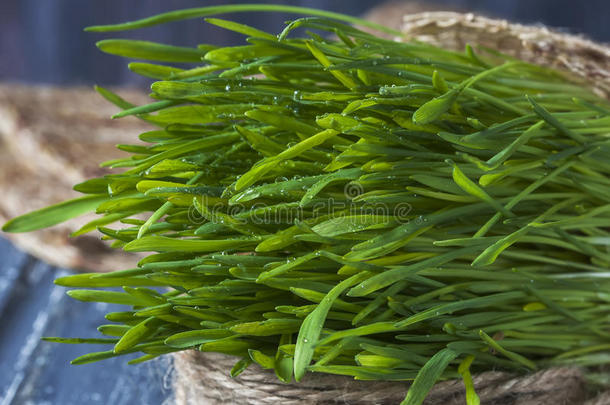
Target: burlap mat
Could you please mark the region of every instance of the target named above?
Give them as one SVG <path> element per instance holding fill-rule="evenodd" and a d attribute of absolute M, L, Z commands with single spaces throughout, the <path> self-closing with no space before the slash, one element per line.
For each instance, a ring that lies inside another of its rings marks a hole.
<path fill-rule="evenodd" d="M 403 400 L 409 384 L 397 382 L 364 382 L 341 376 L 309 374 L 301 383 L 283 384 L 270 372 L 253 366 L 234 380 L 227 375 L 236 359 L 217 354 L 189 351 L 174 355 L 174 375 L 175 403 L 183 405 L 218 405 L 222 404 L 251 405 L 319 405 L 342 404 L 356 405 L 375 404 L 381 405 L 398 404 Z M 467 44 L 482 45 L 528 61 L 568 71 L 588 82 L 600 94 L 607 97 L 610 93 L 610 48 L 577 36 L 557 32 L 542 26 L 526 26 L 469 14 L 449 12 L 427 12 L 405 16 L 401 28 L 408 38 L 459 50 Z M 525 376 L 515 376 L 501 372 L 488 372 L 475 376 L 475 385 L 482 404 L 505 405 L 561 405 L 566 404 L 610 405 L 610 391 L 596 395 L 586 391 L 583 375 L 577 368 L 559 368 L 546 370 Z M 426 400 L 426 405 L 450 405 L 465 404 L 464 389 L 461 380 L 438 382 Z M 391 13 L 391 8 L 370 16 L 381 18 Z"/>
<path fill-rule="evenodd" d="M 438 45 L 449 49 L 462 50 L 467 44 L 484 46 L 527 61 L 568 71 L 586 81 L 602 96 L 607 98 L 610 94 L 610 47 L 589 40 L 581 36 L 566 34 L 541 25 L 532 26 L 510 23 L 505 20 L 493 19 L 468 13 L 444 12 L 426 12 L 415 14 L 405 15 L 401 29 L 409 38 Z"/>
<path fill-rule="evenodd" d="M 116 149 L 116 144 L 137 142 L 137 135 L 153 127 L 133 117 L 111 121 L 110 116 L 120 110 L 98 95 L 92 88 L 64 88 L 10 84 L 0 84 L 0 189 L 2 193 L 0 200 L 0 225 L 15 216 L 81 195 L 72 190 L 72 186 L 89 178 L 111 172 L 98 167 L 100 162 L 129 155 Z M 2 237 L 8 238 L 23 250 L 47 262 L 61 267 L 94 271 L 110 271 L 133 267 L 137 261 L 137 255 L 112 249 L 100 240 L 99 234 L 93 233 L 76 238 L 70 238 L 69 234 L 97 216 L 89 214 L 54 227 L 38 231 L 19 234 L 1 233 Z M 147 103 L 149 99 L 143 91 L 121 90 L 120 95 L 135 103 Z"/>
<path fill-rule="evenodd" d="M 202 353 L 191 350 L 174 355 L 174 400 L 176 404 L 232 405 L 397 405 L 403 400 L 409 383 L 399 382 L 357 381 L 348 377 L 310 373 L 298 384 L 285 384 L 278 380 L 274 373 L 253 365 L 234 379 L 226 375 L 237 359 L 216 353 Z M 517 377 L 503 372 L 493 371 L 480 374 L 474 377 L 474 383 L 482 404 L 505 405 L 610 405 L 610 392 L 603 393 L 589 400 L 582 374 L 575 368 L 556 368 L 541 371 L 530 375 Z M 462 405 L 466 404 L 464 387 L 460 379 L 437 383 L 426 399 L 424 405 Z"/>

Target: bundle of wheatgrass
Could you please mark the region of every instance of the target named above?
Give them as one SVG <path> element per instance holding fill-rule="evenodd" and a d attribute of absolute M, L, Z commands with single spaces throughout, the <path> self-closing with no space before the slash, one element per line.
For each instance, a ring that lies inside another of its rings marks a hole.
<path fill-rule="evenodd" d="M 133 156 L 104 164 L 123 171 L 74 186 L 86 196 L 16 218 L 4 226 L 5 231 L 30 231 L 94 209 L 101 216 L 75 233 L 98 230 L 119 249 L 153 252 L 132 269 L 106 274 L 81 274 L 57 279 L 59 285 L 82 288 L 67 291 L 76 300 L 125 304 L 125 311 L 109 313 L 99 331 L 109 338 L 50 338 L 61 343 L 108 343 L 108 350 L 79 356 L 73 363 L 81 364 L 129 353 L 144 353 L 133 363 L 189 348 L 238 356 L 231 374 L 236 376 L 253 362 L 275 371 L 281 381 L 300 380 L 307 371 L 346 375 L 365 380 L 414 381 L 403 403 L 420 404 L 436 380 L 462 376 L 470 405 L 478 402 L 470 373 L 494 369 L 522 372 L 558 365 L 587 366 L 594 377 L 610 360 L 610 105 L 559 72 L 509 59 L 493 51 L 456 53 L 419 43 L 399 43 L 377 37 L 336 21 L 354 18 L 305 9 L 312 17 L 293 20 L 278 36 L 229 21 L 208 18 L 207 22 L 246 35 L 245 45 L 221 48 L 206 44 L 193 49 L 139 41 L 110 39 L 97 44 L 104 52 L 153 61 L 199 63 L 192 69 L 149 63 L 130 63 L 130 70 L 153 79 L 151 105 L 135 106 L 102 88 L 99 93 L 123 109 L 116 117 L 135 115 L 160 127 L 139 136 L 147 145 L 118 145 Z M 232 11 L 275 9 L 300 12 L 296 7 L 238 5 L 185 10 L 121 25 L 90 28 L 95 31 L 138 28 L 162 22 Z"/>

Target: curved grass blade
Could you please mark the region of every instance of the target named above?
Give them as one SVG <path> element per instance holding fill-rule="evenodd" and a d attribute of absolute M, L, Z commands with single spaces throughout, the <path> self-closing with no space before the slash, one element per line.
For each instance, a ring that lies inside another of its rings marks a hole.
<path fill-rule="evenodd" d="M 138 20 L 119 24 L 107 25 L 100 25 L 87 27 L 84 31 L 97 32 L 122 31 L 143 28 L 174 21 L 196 18 L 228 13 L 243 12 L 280 12 L 311 15 L 325 17 L 356 24 L 383 32 L 395 35 L 402 36 L 402 33 L 379 24 L 355 17 L 333 12 L 311 8 L 276 4 L 271 5 L 259 4 L 236 4 L 234 5 L 214 6 L 177 10 Z"/>
<path fill-rule="evenodd" d="M 531 370 L 536 370 L 537 368 L 536 364 L 528 359 L 518 354 L 505 349 L 495 340 L 489 336 L 482 330 L 480 330 L 479 335 L 488 345 L 508 358 L 518 363 L 522 364 Z"/>
<path fill-rule="evenodd" d="M 401 403 L 401 405 L 421 405 L 432 387 L 441 376 L 451 361 L 453 361 L 460 353 L 448 348 L 445 348 L 434 355 L 430 359 L 419 371 L 413 383 L 409 389 L 405 398 Z"/>
<path fill-rule="evenodd" d="M 108 39 L 97 42 L 96 45 L 101 51 L 111 54 L 130 58 L 141 59 L 165 62 L 180 62 L 178 63 L 200 62 L 206 53 L 195 48 L 185 47 L 180 47 L 163 44 L 147 41 L 123 39 Z"/>
<path fill-rule="evenodd" d="M 469 369 L 475 358 L 473 355 L 467 355 L 458 367 L 458 372 L 462 377 L 466 391 L 466 405 L 480 405 L 480 399 L 476 393 L 473 381 L 472 376 Z"/>
<path fill-rule="evenodd" d="M 368 276 L 368 272 L 361 272 L 339 283 L 329 292 L 318 306 L 304 320 L 300 328 L 296 343 L 294 359 L 294 376 L 296 381 L 300 381 L 304 375 L 307 368 L 312 360 L 315 346 L 323 327 L 326 317 L 331 308 L 333 303 L 346 289 L 359 282 Z"/>
<path fill-rule="evenodd" d="M 116 353 L 122 353 L 132 348 L 152 334 L 160 324 L 159 320 L 153 317 L 149 317 L 131 328 L 125 333 L 115 345 L 113 351 Z"/>
<path fill-rule="evenodd" d="M 86 196 L 66 201 L 37 210 L 12 219 L 3 225 L 2 230 L 5 232 L 19 233 L 20 232 L 27 232 L 52 226 L 96 209 L 98 205 L 110 198 L 106 195 L 88 195 Z"/>

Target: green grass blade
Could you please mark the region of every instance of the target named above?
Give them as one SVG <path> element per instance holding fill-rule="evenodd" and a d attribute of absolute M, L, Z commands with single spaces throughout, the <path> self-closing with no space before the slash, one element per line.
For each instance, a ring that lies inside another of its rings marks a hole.
<path fill-rule="evenodd" d="M 84 31 L 97 32 L 122 31 L 143 28 L 174 21 L 211 16 L 214 15 L 239 12 L 279 12 L 312 15 L 330 18 L 356 24 L 375 29 L 379 31 L 395 35 L 402 36 L 401 32 L 389 28 L 366 20 L 338 13 L 311 8 L 276 4 L 272 5 L 256 4 L 234 4 L 236 5 L 213 6 L 178 10 L 164 13 L 154 16 L 130 22 L 120 24 L 89 26 Z"/>
<path fill-rule="evenodd" d="M 103 52 L 111 54 L 130 58 L 150 60 L 164 62 L 180 62 L 178 63 L 200 62 L 206 53 L 199 50 L 187 47 L 180 47 L 167 45 L 148 41 L 121 39 L 107 39 L 96 43 L 97 47 Z"/>
<path fill-rule="evenodd" d="M 52 226 L 63 222 L 88 212 L 94 211 L 100 203 L 108 200 L 108 196 L 104 195 L 88 195 L 86 196 L 66 201 L 37 210 L 12 219 L 3 225 L 2 230 L 6 232 L 16 233 L 32 231 Z"/>
<path fill-rule="evenodd" d="M 430 359 L 419 371 L 405 398 L 401 403 L 401 405 L 421 405 L 432 387 L 441 376 L 451 361 L 453 361 L 459 354 L 459 353 L 447 348 L 440 351 L 430 358 Z"/>
<path fill-rule="evenodd" d="M 314 349 L 324 324 L 327 315 L 330 310 L 335 299 L 348 288 L 357 283 L 367 276 L 367 272 L 362 272 L 343 281 L 335 286 L 326 296 L 316 309 L 307 316 L 301 325 L 297 339 L 294 360 L 294 376 L 296 381 L 300 381 L 304 375 L 306 370 L 310 363 L 314 353 Z"/>

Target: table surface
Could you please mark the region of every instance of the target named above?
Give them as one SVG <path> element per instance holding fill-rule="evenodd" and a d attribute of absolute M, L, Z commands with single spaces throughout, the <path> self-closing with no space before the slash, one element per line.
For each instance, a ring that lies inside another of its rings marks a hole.
<path fill-rule="evenodd" d="M 79 337 L 103 337 L 95 330 L 98 325 L 105 323 L 104 314 L 110 311 L 121 310 L 117 305 L 78 302 L 65 295 L 67 289 L 53 284 L 55 278 L 70 274 L 69 270 L 53 267 L 22 252 L 0 236 L 0 405 L 31 404 L 35 405 L 128 404 L 154 404 L 171 403 L 171 360 L 163 356 L 155 360 L 137 365 L 126 365 L 127 361 L 137 355 L 117 357 L 90 364 L 75 366 L 69 364 L 70 360 L 91 351 L 109 350 L 107 345 L 74 345 L 45 342 L 39 339 L 44 336 Z"/>

